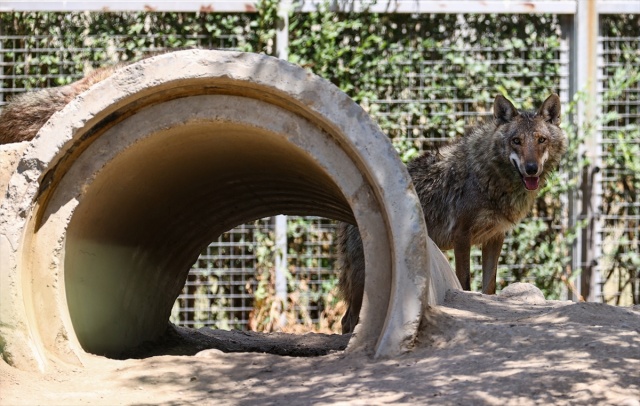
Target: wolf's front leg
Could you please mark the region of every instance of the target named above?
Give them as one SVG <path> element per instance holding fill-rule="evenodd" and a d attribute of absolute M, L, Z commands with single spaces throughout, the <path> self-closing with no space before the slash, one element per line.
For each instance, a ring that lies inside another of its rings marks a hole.
<path fill-rule="evenodd" d="M 485 294 L 495 294 L 496 290 L 497 267 L 504 239 L 504 234 L 501 234 L 486 242 L 482 247 L 482 267 L 483 281 L 482 292 Z"/>

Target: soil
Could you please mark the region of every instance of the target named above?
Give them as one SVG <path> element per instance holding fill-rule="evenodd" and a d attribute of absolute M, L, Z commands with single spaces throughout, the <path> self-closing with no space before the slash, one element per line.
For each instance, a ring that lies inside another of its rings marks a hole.
<path fill-rule="evenodd" d="M 508 405 L 615 405 L 640 406 L 640 306 L 622 308 L 602 304 L 545 301 L 530 288 L 521 288 L 495 296 L 465 292 L 448 292 L 445 305 L 432 308 L 424 318 L 420 336 L 413 351 L 394 359 L 377 360 L 343 351 L 348 336 L 311 334 L 305 335 L 265 334 L 170 328 L 161 342 L 149 344 L 128 355 L 147 358 L 120 360 L 89 356 L 84 367 L 58 367 L 44 375 L 17 370 L 0 361 L 0 405 L 273 405 L 383 404 Z M 298 357 L 257 352 L 265 350 Z M 165 354 L 196 354 L 148 356 L 159 352 Z"/>

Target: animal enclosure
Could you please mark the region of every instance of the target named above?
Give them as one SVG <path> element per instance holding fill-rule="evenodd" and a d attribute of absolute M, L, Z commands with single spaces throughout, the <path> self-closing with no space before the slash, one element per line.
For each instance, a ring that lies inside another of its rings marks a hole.
<path fill-rule="evenodd" d="M 254 12 L 204 13 L 33 13 L 16 11 L 0 13 L 0 104 L 6 103 L 12 95 L 37 87 L 59 86 L 80 78 L 85 71 L 105 64 L 134 60 L 149 52 L 188 47 L 235 49 L 277 55 L 284 35 L 288 42 L 288 59 L 333 82 L 364 107 L 389 137 L 405 162 L 423 151 L 463 134 L 468 124 L 491 116 L 491 99 L 502 91 L 519 105 L 535 106 L 553 91 L 561 95 L 564 113 L 589 80 L 593 81 L 592 114 L 578 104 L 564 119 L 573 142 L 574 148 L 562 175 L 540 201 L 531 218 L 521 224 L 506 241 L 499 267 L 500 287 L 517 280 L 537 283 L 550 298 L 578 298 L 617 304 L 640 303 L 639 254 L 640 186 L 640 85 L 637 68 L 640 64 L 640 11 L 631 2 L 618 8 L 598 0 L 598 15 L 590 17 L 575 1 L 545 2 L 549 10 L 538 9 L 536 14 L 505 14 L 496 1 L 487 12 L 473 8 L 475 14 L 437 13 L 424 0 L 422 9 L 391 12 L 372 4 L 370 10 L 335 10 L 306 6 L 291 9 L 285 29 L 276 35 L 279 2 L 262 2 Z M 276 296 L 276 272 L 285 276 L 284 294 L 289 304 L 288 325 L 301 324 L 312 330 L 334 331 L 339 327 L 340 303 L 335 295 L 334 242 L 335 222 L 326 219 L 290 217 L 285 228 L 276 230 L 275 221 L 267 219 L 233 228 L 211 244 L 196 261 L 173 311 L 173 320 L 181 325 L 233 328 L 275 328 L 259 318 L 261 306 L 271 306 L 273 301 L 257 299 Z M 583 42 L 581 24 L 588 24 L 588 18 L 595 18 L 599 28 L 596 41 Z M 285 266 L 276 267 L 274 251 L 287 253 Z M 595 62 L 583 59 L 588 49 L 596 54 Z M 479 251 L 475 253 L 474 270 L 480 270 Z M 583 155 L 591 159 L 589 166 L 580 164 Z M 275 238 L 284 233 L 286 240 Z"/>

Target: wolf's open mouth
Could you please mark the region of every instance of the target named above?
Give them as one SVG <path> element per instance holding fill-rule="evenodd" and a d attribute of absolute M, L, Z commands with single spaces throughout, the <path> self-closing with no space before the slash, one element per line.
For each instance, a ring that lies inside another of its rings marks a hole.
<path fill-rule="evenodd" d="M 517 163 L 513 158 L 511 161 L 514 166 L 520 175 L 522 179 L 526 189 L 532 191 L 537 190 L 539 186 L 539 177 L 535 176 L 525 176 L 521 173 Z"/>
<path fill-rule="evenodd" d="M 531 191 L 536 190 L 538 189 L 539 183 L 539 177 L 522 177 L 523 180 L 525 185 L 526 189 Z"/>

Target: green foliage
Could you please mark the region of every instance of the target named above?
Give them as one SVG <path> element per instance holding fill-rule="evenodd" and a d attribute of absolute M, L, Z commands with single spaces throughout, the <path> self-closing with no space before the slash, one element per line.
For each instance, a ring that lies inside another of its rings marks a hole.
<path fill-rule="evenodd" d="M 290 59 L 331 81 L 357 101 L 372 115 L 387 134 L 405 162 L 415 157 L 422 151 L 454 137 L 461 136 L 477 115 L 488 117 L 495 94 L 507 95 L 523 108 L 535 108 L 550 92 L 558 92 L 561 87 L 562 53 L 560 23 L 555 15 L 384 15 L 369 13 L 335 13 L 321 7 L 316 13 L 291 15 Z M 501 287 L 512 281 L 534 281 L 549 298 L 560 298 L 566 289 L 573 290 L 580 269 L 570 269 L 570 254 L 577 235 L 586 225 L 586 219 L 568 224 L 568 196 L 577 194 L 582 168 L 588 163 L 579 152 L 579 147 L 598 125 L 613 118 L 610 114 L 578 131 L 571 119 L 581 95 L 563 108 L 564 128 L 569 139 L 569 149 L 560 171 L 549 180 L 530 218 L 520 223 L 507 239 L 500 268 Z M 636 136 L 630 127 L 617 134 L 616 153 L 606 154 L 606 160 L 617 159 L 616 167 L 628 168 L 627 175 L 640 173 L 633 168 L 638 165 L 637 142 L 619 142 Z M 637 15 L 604 17 L 603 25 L 611 36 L 638 38 Z M 621 93 L 633 86 L 633 76 L 629 69 L 608 73 L 612 78 L 609 90 Z M 625 66 L 638 65 L 637 41 L 621 45 Z M 632 181 L 620 181 L 619 186 L 626 187 L 625 202 L 637 202 Z M 475 250 L 474 285 L 480 286 L 479 250 Z M 606 202 L 613 202 L 621 196 L 620 190 L 611 190 Z M 633 266 L 636 251 L 626 250 L 624 256 Z"/>
<path fill-rule="evenodd" d="M 81 77 L 86 70 L 123 61 L 133 61 L 151 53 L 169 49 L 199 47 L 204 48 L 229 48 L 243 51 L 260 52 L 269 51 L 275 34 L 273 17 L 269 11 L 274 0 L 265 0 L 263 4 L 270 6 L 255 14 L 179 13 L 0 13 L 0 25 L 5 38 L 2 42 L 2 48 L 9 51 L 4 54 L 4 62 L 11 61 L 4 69 L 4 88 L 19 88 L 49 87 L 67 84 Z M 10 82 L 9 76 L 15 76 L 14 83 Z"/>
<path fill-rule="evenodd" d="M 561 85 L 561 53 L 560 24 L 557 17 L 545 15 L 415 15 L 359 13 L 336 13 L 320 8 L 316 13 L 291 15 L 290 61 L 306 67 L 334 83 L 364 107 L 388 135 L 404 162 L 416 157 L 420 152 L 464 134 L 465 129 L 477 119 L 490 115 L 493 98 L 498 94 L 507 95 L 519 105 L 529 109 L 535 107 L 552 92 L 559 92 Z M 550 180 L 530 221 L 520 223 L 507 241 L 501 263 L 500 273 L 502 286 L 511 281 L 535 281 L 548 296 L 557 298 L 566 284 L 569 258 L 568 251 L 577 231 L 568 229 L 563 223 L 566 216 L 566 193 L 577 186 L 578 161 L 574 157 L 565 162 L 563 172 Z M 480 287 L 480 250 L 474 250 L 474 286 Z M 573 133 L 571 143 L 572 158 L 577 155 L 577 133 Z"/>
<path fill-rule="evenodd" d="M 443 14 L 420 15 L 359 13 L 333 13 L 325 6 L 310 14 L 295 13 L 291 15 L 290 60 L 331 81 L 363 106 L 389 135 L 404 160 L 411 159 L 424 149 L 464 133 L 466 118 L 476 112 L 487 114 L 494 96 L 503 93 L 530 108 L 549 93 L 559 88 L 560 72 L 559 54 L 560 50 L 559 22 L 552 16 L 468 15 L 464 16 Z"/>
<path fill-rule="evenodd" d="M 602 120 L 603 136 L 603 153 L 601 173 L 603 180 L 602 204 L 603 246 L 603 257 L 600 261 L 601 271 L 605 279 L 604 301 L 616 304 L 640 303 L 640 286 L 633 282 L 640 277 L 640 180 L 640 124 L 632 118 L 638 116 L 640 77 L 638 59 L 634 59 L 631 66 L 620 68 L 611 76 L 604 97 L 605 113 Z M 626 296 L 630 296 L 633 300 L 622 299 Z"/>
<path fill-rule="evenodd" d="M 601 20 L 602 54 L 605 63 L 603 69 L 604 74 L 602 104 L 602 116 L 598 124 L 602 131 L 601 162 L 602 196 L 600 221 L 602 228 L 602 257 L 598 264 L 604 280 L 603 298 L 605 302 L 616 304 L 640 303 L 640 232 L 640 124 L 638 120 L 640 113 L 640 15 L 603 16 Z"/>

